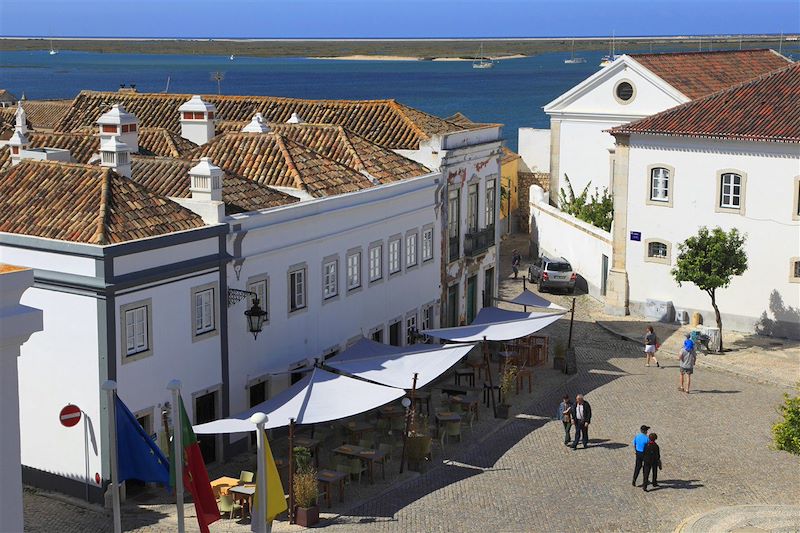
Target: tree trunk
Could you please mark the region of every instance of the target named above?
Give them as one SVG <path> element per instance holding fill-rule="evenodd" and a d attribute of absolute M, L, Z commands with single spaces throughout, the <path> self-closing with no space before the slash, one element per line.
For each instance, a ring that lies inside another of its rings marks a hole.
<path fill-rule="evenodd" d="M 709 293 L 711 300 L 712 305 L 715 312 L 716 323 L 718 328 L 720 337 L 719 342 L 719 347 L 718 351 L 720 354 L 723 350 L 722 327 L 722 322 L 721 317 L 715 298 L 715 291 L 712 289 Z"/>

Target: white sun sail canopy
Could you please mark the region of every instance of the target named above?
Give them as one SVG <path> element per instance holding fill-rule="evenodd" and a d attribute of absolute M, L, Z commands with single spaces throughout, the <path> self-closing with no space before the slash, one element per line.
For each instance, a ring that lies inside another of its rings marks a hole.
<path fill-rule="evenodd" d="M 472 342 L 484 340 L 503 341 L 525 337 L 534 333 L 553 323 L 566 313 L 566 311 L 548 313 L 544 312 L 535 312 L 529 313 L 512 311 L 491 307 L 484 307 L 479 312 L 472 324 L 465 326 L 424 330 L 420 332 L 430 336 L 457 342 Z"/>
<path fill-rule="evenodd" d="M 380 345 L 382 353 L 364 356 L 369 350 L 362 350 L 367 343 L 380 344 L 365 339 L 360 347 L 361 340 L 351 348 L 327 361 L 326 365 L 347 374 L 356 376 L 389 386 L 405 389 L 411 389 L 413 385 L 413 375 L 417 374 L 416 388 L 420 388 L 434 380 L 454 365 L 474 348 L 475 344 L 427 345 L 414 345 L 400 348 L 390 346 L 391 350 L 384 350 L 385 345 Z"/>
<path fill-rule="evenodd" d="M 310 374 L 269 400 L 233 417 L 194 426 L 195 433 L 204 434 L 237 433 L 255 431 L 255 425 L 248 419 L 257 412 L 262 412 L 268 415 L 267 429 L 288 426 L 292 417 L 296 424 L 313 424 L 350 417 L 380 407 L 405 395 L 405 390 L 371 383 L 329 372 L 315 367 Z"/>
<path fill-rule="evenodd" d="M 557 310 L 566 310 L 565 308 L 550 301 L 526 289 L 519 295 L 508 302 L 511 303 L 526 306 Z"/>

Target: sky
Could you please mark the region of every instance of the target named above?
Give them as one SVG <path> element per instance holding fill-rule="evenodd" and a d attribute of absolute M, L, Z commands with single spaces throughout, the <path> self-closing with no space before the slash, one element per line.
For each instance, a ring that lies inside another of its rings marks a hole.
<path fill-rule="evenodd" d="M 0 36 L 106 37 L 299 38 L 391 38 L 570 37 L 619 35 L 623 36 L 744 34 L 753 33 L 800 33 L 800 0 L 311 0 L 129 0 L 125 1 L 69 0 L 0 0 Z"/>

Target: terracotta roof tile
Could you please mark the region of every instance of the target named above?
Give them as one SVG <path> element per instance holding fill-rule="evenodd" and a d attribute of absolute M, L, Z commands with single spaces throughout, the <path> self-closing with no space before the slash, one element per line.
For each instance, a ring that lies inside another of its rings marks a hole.
<path fill-rule="evenodd" d="M 183 138 L 178 134 L 164 128 L 145 128 L 139 128 L 139 154 L 145 155 L 177 157 L 181 157 L 186 154 L 197 148 L 197 145 L 188 140 Z"/>
<path fill-rule="evenodd" d="M 171 158 L 133 156 L 132 161 L 132 179 L 160 196 L 175 198 L 187 198 L 191 196 L 189 170 L 197 162 Z M 231 214 L 269 208 L 298 202 L 299 199 L 271 188 L 263 186 L 249 179 L 227 172 L 223 178 L 223 199 L 226 204 L 226 213 Z"/>
<path fill-rule="evenodd" d="M 695 99 L 762 75 L 771 71 L 785 67 L 791 61 L 771 50 L 745 50 L 709 52 L 693 52 L 642 54 L 631 54 L 629 56 L 691 99 Z"/>
<path fill-rule="evenodd" d="M 256 112 L 261 112 L 267 122 L 285 123 L 295 111 L 307 122 L 341 125 L 372 142 L 394 149 L 417 149 L 421 140 L 429 139 L 432 135 L 464 129 L 458 125 L 389 100 L 350 101 L 344 100 L 313 100 L 260 96 L 230 96 L 208 95 L 202 98 L 216 106 L 218 121 L 247 123 Z M 180 132 L 178 107 L 192 97 L 187 94 L 176 94 L 82 91 L 73 101 L 70 109 L 57 126 L 58 131 L 73 131 L 80 128 L 94 125 L 99 116 L 115 103 L 124 104 L 125 108 L 136 115 L 141 127 L 162 127 L 176 133 Z"/>
<path fill-rule="evenodd" d="M 72 100 L 25 100 L 22 104 L 31 127 L 36 130 L 52 131 L 58 123 L 64 116 L 71 107 Z M 16 113 L 16 105 L 12 109 Z"/>
<path fill-rule="evenodd" d="M 734 139 L 755 141 L 800 142 L 800 62 L 697 100 L 692 101 L 638 121 L 608 130 L 613 134 L 653 134 Z"/>
<path fill-rule="evenodd" d="M 350 192 L 374 186 L 372 182 L 365 176 L 354 169 L 326 157 L 276 132 L 262 134 L 254 133 L 230 133 L 218 136 L 192 153 L 192 157 L 210 157 L 213 162 L 224 170 L 255 181 L 262 185 L 293 188 L 303 190 L 316 197 Z"/>
<path fill-rule="evenodd" d="M 155 194 L 136 182 L 118 175 L 106 168 L 86 165 L 35 161 L 23 161 L 0 176 L 0 232 L 23 234 L 53 239 L 101 245 L 117 243 L 201 227 L 205 224 L 199 216 L 171 201 Z"/>

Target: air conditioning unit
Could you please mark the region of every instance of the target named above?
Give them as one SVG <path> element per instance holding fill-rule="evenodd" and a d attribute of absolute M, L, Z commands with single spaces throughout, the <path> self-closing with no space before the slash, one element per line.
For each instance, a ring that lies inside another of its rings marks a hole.
<path fill-rule="evenodd" d="M 676 312 L 676 316 L 675 321 L 680 324 L 682 325 L 686 325 L 689 321 L 689 315 L 687 310 L 681 309 L 677 309 Z"/>
<path fill-rule="evenodd" d="M 719 328 L 711 326 L 703 326 L 703 333 L 709 337 L 708 346 L 710 351 L 714 352 L 718 352 L 720 347 L 721 337 Z"/>

